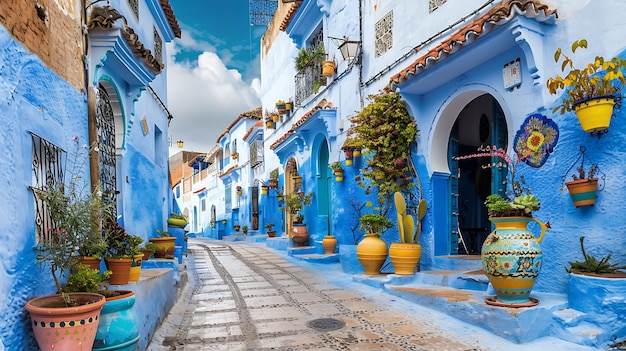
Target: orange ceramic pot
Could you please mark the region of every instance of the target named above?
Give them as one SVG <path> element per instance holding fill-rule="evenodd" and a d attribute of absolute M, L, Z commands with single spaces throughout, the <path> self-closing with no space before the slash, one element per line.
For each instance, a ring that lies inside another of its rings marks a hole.
<path fill-rule="evenodd" d="M 356 253 L 359 261 L 365 270 L 365 274 L 379 274 L 381 268 L 386 259 L 388 252 L 387 244 L 375 234 L 367 234 L 363 240 L 358 244 Z"/>
<path fill-rule="evenodd" d="M 390 245 L 389 252 L 390 259 L 394 267 L 394 274 L 401 275 L 415 275 L 416 267 L 421 257 L 422 251 L 421 245 L 416 243 L 405 243 L 395 242 Z"/>
<path fill-rule="evenodd" d="M 120 258 L 122 259 L 114 258 L 107 258 L 107 265 L 108 269 L 112 272 L 109 278 L 109 284 L 114 285 L 121 285 L 128 284 L 130 277 L 130 272 L 133 259 L 131 258 Z"/>
<path fill-rule="evenodd" d="M 337 241 L 335 237 L 331 235 L 332 236 L 324 236 L 324 237 L 322 241 L 322 246 L 326 255 L 334 254 L 337 245 Z"/>

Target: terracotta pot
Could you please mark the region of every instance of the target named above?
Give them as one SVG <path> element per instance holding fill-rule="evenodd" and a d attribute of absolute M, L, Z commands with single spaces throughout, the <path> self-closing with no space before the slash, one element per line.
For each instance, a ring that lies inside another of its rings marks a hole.
<path fill-rule="evenodd" d="M 598 178 L 593 178 L 591 179 L 583 179 L 566 182 L 564 183 L 567 187 L 574 205 L 576 207 L 586 206 L 595 204 L 597 196 L 597 188 Z"/>
<path fill-rule="evenodd" d="M 486 275 L 496 291 L 496 302 L 510 305 L 507 307 L 515 307 L 515 305 L 527 305 L 532 302 L 530 298 L 530 293 L 541 268 L 542 260 L 542 254 L 540 243 L 547 228 L 542 222 L 530 217 L 489 217 L 496 228 L 492 233 L 488 235 L 482 247 L 481 254 L 482 265 Z M 529 221 L 535 221 L 541 226 L 541 237 L 537 238 L 527 228 Z M 486 300 L 487 304 L 491 300 Z"/>
<path fill-rule="evenodd" d="M 324 236 L 323 240 L 322 241 L 322 246 L 326 255 L 334 254 L 337 245 L 337 241 L 335 237 L 333 236 Z"/>
<path fill-rule="evenodd" d="M 90 350 L 96 336 L 101 310 L 105 302 L 104 295 L 90 293 L 69 293 L 71 297 L 77 300 L 82 305 L 74 307 L 65 307 L 61 295 L 51 295 L 35 298 L 27 302 L 25 308 L 30 314 L 32 328 L 39 347 L 43 351 L 51 351 L 62 350 L 66 351 L 81 350 Z"/>
<path fill-rule="evenodd" d="M 109 278 L 109 284 L 114 285 L 121 285 L 128 284 L 130 277 L 130 271 L 133 259 L 131 258 L 107 258 L 107 265 L 108 269 L 112 272 Z"/>
<path fill-rule="evenodd" d="M 143 251 L 143 255 L 142 260 L 145 261 L 149 260 L 150 256 L 151 258 L 152 252 L 153 251 Z"/>
<path fill-rule="evenodd" d="M 174 253 L 174 249 L 176 237 L 162 237 L 160 238 L 150 238 L 149 241 L 157 245 L 157 249 L 154 254 L 156 258 L 164 258 L 172 256 Z"/>
<path fill-rule="evenodd" d="M 375 234 L 367 234 L 362 241 L 358 244 L 356 253 L 359 261 L 365 270 L 365 274 L 379 274 L 381 268 L 386 259 L 388 252 L 387 244 Z"/>
<path fill-rule="evenodd" d="M 405 243 L 395 242 L 390 245 L 389 252 L 389 256 L 394 268 L 394 274 L 401 275 L 414 275 L 422 253 L 422 248 L 420 244 L 414 243 Z"/>
<path fill-rule="evenodd" d="M 276 231 L 267 231 L 268 238 L 269 237 L 275 237 L 276 235 Z"/>
<path fill-rule="evenodd" d="M 96 258 L 89 256 L 81 256 L 78 261 L 82 264 L 89 266 L 90 269 L 100 270 L 101 257 L 96 259 Z"/>
<path fill-rule="evenodd" d="M 296 246 L 305 246 L 308 244 L 309 236 L 307 228 L 305 224 L 293 224 L 292 231 L 292 240 Z"/>
<path fill-rule="evenodd" d="M 615 103 L 614 98 L 609 96 L 610 97 L 601 97 L 583 102 L 575 106 L 575 112 L 582 128 L 586 132 L 590 132 L 604 130 L 609 127 L 613 112 L 613 108 Z"/>

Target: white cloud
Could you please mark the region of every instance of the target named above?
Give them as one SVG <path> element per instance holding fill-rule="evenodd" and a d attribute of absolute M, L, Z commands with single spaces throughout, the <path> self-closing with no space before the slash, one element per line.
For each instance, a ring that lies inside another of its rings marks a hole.
<path fill-rule="evenodd" d="M 243 81 L 241 73 L 236 70 L 228 69 L 220 58 L 214 52 L 206 51 L 199 55 L 197 61 L 197 66 L 187 62 L 174 62 L 173 56 L 177 53 L 174 45 L 168 44 L 168 108 L 174 117 L 170 125 L 169 132 L 174 142 L 169 153 L 175 153 L 179 151 L 175 145 L 175 141 L 180 139 L 184 140 L 184 150 L 206 152 L 210 150 L 215 144 L 218 136 L 222 134 L 231 122 L 242 113 L 256 108 L 261 104 L 258 94 L 260 87 L 260 82 L 255 78 L 250 86 Z M 177 44 L 197 47 L 202 47 L 201 43 L 189 39 Z"/>

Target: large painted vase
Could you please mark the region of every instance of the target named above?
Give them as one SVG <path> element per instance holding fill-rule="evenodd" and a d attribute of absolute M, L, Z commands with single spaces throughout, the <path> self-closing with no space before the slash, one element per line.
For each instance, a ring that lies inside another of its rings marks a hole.
<path fill-rule="evenodd" d="M 491 217 L 490 219 L 495 225 L 495 229 L 486 239 L 482 247 L 481 254 L 483 268 L 487 277 L 495 290 L 497 301 L 503 304 L 526 304 L 530 302 L 530 293 L 541 268 L 542 260 L 542 254 L 540 243 L 548 226 L 533 217 Z M 538 238 L 526 228 L 530 221 L 536 221 L 541 226 L 541 233 Z"/>

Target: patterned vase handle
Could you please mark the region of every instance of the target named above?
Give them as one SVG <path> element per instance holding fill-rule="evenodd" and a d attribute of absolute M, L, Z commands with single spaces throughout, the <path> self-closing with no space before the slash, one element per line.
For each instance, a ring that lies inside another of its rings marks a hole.
<path fill-rule="evenodd" d="M 539 244 L 541 242 L 548 227 L 547 225 L 535 218 L 530 218 L 537 223 L 538 223 L 541 228 L 541 233 L 539 237 L 539 238 L 536 239 Z"/>

